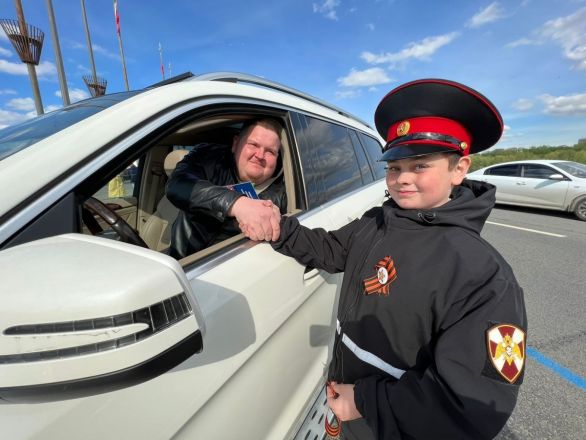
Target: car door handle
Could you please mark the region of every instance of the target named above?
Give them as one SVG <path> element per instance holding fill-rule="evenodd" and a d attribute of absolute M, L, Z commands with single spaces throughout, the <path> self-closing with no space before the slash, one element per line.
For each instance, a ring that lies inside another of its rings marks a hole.
<path fill-rule="evenodd" d="M 517 185 L 526 185 L 526 182 L 516 182 Z"/>
<path fill-rule="evenodd" d="M 306 281 L 318 275 L 319 274 L 319 270 L 308 266 L 309 267 L 306 267 L 303 277 L 304 281 Z"/>

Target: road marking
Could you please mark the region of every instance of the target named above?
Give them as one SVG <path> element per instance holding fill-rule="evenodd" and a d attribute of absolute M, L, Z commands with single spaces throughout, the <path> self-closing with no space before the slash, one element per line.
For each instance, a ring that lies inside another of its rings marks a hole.
<path fill-rule="evenodd" d="M 541 364 L 550 369 L 559 375 L 563 378 L 579 388 L 586 389 L 586 379 L 585 379 L 566 368 L 558 364 L 545 356 L 535 349 L 531 347 L 527 347 L 527 354 Z"/>
<path fill-rule="evenodd" d="M 560 238 L 564 238 L 568 236 L 564 235 L 563 235 L 552 233 L 542 231 L 531 229 L 519 227 L 495 222 L 487 221 L 486 223 L 494 225 L 516 229 L 535 233 L 551 236 Z"/>

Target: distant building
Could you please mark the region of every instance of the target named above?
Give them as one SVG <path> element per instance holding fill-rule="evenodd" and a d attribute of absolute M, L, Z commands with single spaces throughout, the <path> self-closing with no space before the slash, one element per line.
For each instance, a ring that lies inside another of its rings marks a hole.
<path fill-rule="evenodd" d="M 582 144 L 586 144 L 586 138 L 582 138 L 578 140 L 578 144 L 580 145 Z"/>

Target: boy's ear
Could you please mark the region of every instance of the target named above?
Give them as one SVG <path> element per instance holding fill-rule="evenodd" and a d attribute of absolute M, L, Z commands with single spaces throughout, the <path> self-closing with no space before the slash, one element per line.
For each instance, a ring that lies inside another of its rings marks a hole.
<path fill-rule="evenodd" d="M 468 156 L 462 156 L 459 160 L 454 169 L 453 172 L 452 184 L 457 185 L 461 184 L 467 173 L 471 165 L 471 158 Z"/>

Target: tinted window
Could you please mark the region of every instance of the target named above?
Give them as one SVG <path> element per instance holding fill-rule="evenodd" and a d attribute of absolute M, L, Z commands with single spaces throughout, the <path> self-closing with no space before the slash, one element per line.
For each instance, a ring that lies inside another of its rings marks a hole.
<path fill-rule="evenodd" d="M 360 139 L 364 146 L 370 161 L 371 166 L 375 175 L 376 179 L 384 178 L 386 173 L 385 168 L 387 163 L 383 162 L 378 162 L 382 155 L 382 147 L 378 140 L 375 139 L 361 133 L 360 134 Z"/>
<path fill-rule="evenodd" d="M 309 208 L 315 207 L 362 186 L 362 180 L 354 149 L 349 136 L 348 131 L 345 127 L 309 117 L 299 117 L 306 121 L 301 127 L 301 138 L 305 139 L 306 143 L 300 143 L 300 152 L 304 178 L 308 187 Z"/>
<path fill-rule="evenodd" d="M 548 179 L 550 175 L 555 174 L 560 174 L 551 168 L 546 166 L 534 164 L 526 164 L 522 166 L 524 170 L 523 175 L 524 177 L 531 178 Z"/>
<path fill-rule="evenodd" d="M 360 170 L 362 177 L 363 184 L 369 183 L 373 181 L 373 175 L 365 153 L 363 148 L 359 140 L 356 132 L 352 130 L 349 130 L 350 136 L 352 140 L 354 147 L 355 152 L 358 162 Z"/>
<path fill-rule="evenodd" d="M 103 96 L 78 102 L 58 110 L 43 115 L 26 122 L 0 130 L 0 160 L 1 160 L 39 141 L 99 112 L 111 106 L 140 93 L 140 91 L 134 91 Z"/>
<path fill-rule="evenodd" d="M 556 162 L 555 165 L 575 177 L 586 178 L 586 165 L 580 163 L 567 161 L 569 162 Z"/>
<path fill-rule="evenodd" d="M 486 170 L 484 174 L 494 175 L 501 176 L 519 176 L 519 165 L 504 165 L 502 166 L 494 167 Z"/>

